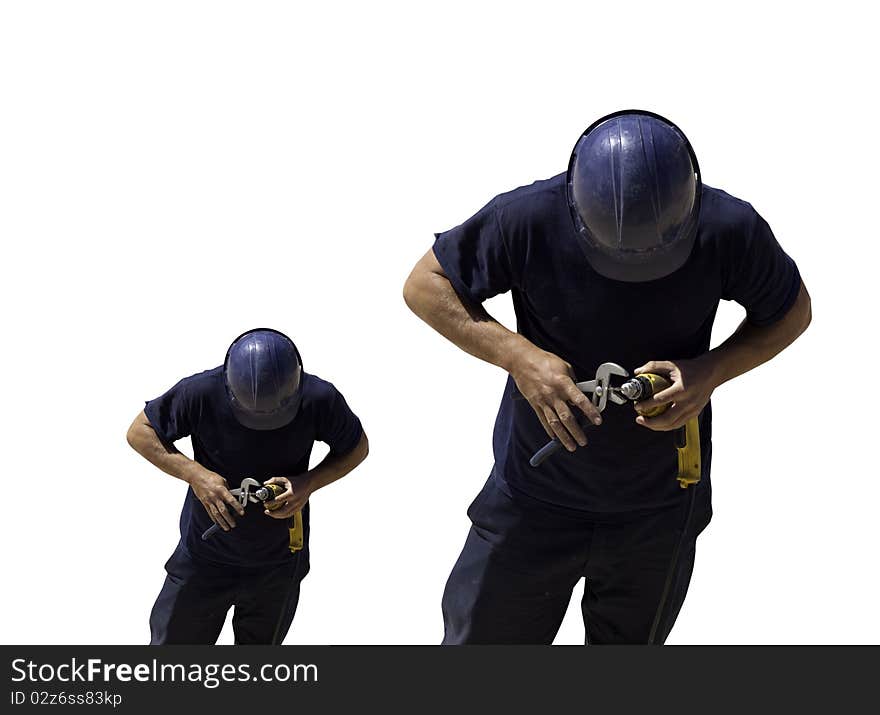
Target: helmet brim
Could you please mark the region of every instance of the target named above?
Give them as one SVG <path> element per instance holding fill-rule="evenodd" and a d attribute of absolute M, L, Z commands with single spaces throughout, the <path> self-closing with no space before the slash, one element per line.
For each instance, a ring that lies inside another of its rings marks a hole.
<path fill-rule="evenodd" d="M 249 429 L 261 431 L 269 431 L 283 428 L 292 422 L 298 413 L 302 399 L 300 391 L 296 398 L 286 403 L 280 408 L 269 413 L 256 413 L 243 408 L 230 393 L 230 405 L 235 419 L 243 426 Z"/>
<path fill-rule="evenodd" d="M 696 237 L 696 225 L 687 236 L 681 238 L 660 255 L 654 254 L 641 260 L 635 255 L 632 260 L 624 261 L 610 256 L 603 250 L 598 247 L 586 236 L 582 235 L 578 242 L 583 250 L 590 265 L 597 273 L 612 280 L 627 282 L 644 282 L 661 279 L 680 269 L 687 261 L 692 251 Z"/>

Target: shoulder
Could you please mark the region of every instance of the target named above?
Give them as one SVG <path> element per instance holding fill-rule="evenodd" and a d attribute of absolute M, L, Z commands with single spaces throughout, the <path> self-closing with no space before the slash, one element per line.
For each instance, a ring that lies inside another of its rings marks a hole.
<path fill-rule="evenodd" d="M 510 220 L 527 219 L 533 219 L 540 220 L 545 213 L 558 210 L 560 200 L 565 201 L 565 172 L 548 179 L 539 180 L 527 185 L 518 187 L 495 197 L 493 203 L 498 214 Z"/>
<path fill-rule="evenodd" d="M 202 417 L 206 412 L 211 412 L 223 395 L 222 378 L 222 366 L 189 376 L 182 379 L 160 396 L 147 402 L 144 409 L 148 419 L 161 438 L 169 444 L 184 436 L 191 434 L 197 429 Z"/>
<path fill-rule="evenodd" d="M 312 374 L 303 373 L 303 410 L 312 415 L 319 425 L 336 420 L 341 416 L 350 415 L 350 410 L 344 397 L 334 384 Z"/>
<path fill-rule="evenodd" d="M 565 198 L 565 174 L 558 174 L 548 179 L 543 179 L 496 196 L 493 202 L 500 227 L 502 232 L 508 240 L 515 240 L 518 236 L 528 240 L 548 229 L 557 225 L 560 219 L 568 216 L 568 205 Z"/>
<path fill-rule="evenodd" d="M 303 381 L 302 386 L 304 403 L 320 407 L 332 403 L 340 393 L 332 383 L 313 374 L 303 372 Z"/>
<path fill-rule="evenodd" d="M 701 200 L 700 224 L 704 230 L 708 229 L 712 234 L 725 235 L 748 233 L 754 225 L 758 215 L 753 206 L 748 202 L 732 195 L 720 189 L 704 185 Z"/>
<path fill-rule="evenodd" d="M 194 400 L 206 399 L 216 394 L 218 387 L 222 386 L 223 376 L 223 367 L 220 366 L 185 377 L 180 380 L 173 389 L 179 390 L 187 399 Z"/>

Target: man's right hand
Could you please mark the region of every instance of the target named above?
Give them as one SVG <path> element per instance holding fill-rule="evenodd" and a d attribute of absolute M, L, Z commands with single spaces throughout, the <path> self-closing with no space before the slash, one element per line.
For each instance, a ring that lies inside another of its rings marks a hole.
<path fill-rule="evenodd" d="M 213 521 L 224 531 L 228 531 L 236 526 L 232 512 L 244 517 L 244 508 L 230 492 L 226 480 L 218 474 L 198 465 L 188 481 L 193 491 L 204 507 Z"/>
<path fill-rule="evenodd" d="M 571 407 L 580 411 L 595 425 L 602 424 L 600 413 L 587 396 L 576 387 L 572 368 L 569 363 L 555 355 L 530 344 L 520 348 L 515 355 L 509 371 L 521 394 L 530 404 L 548 435 L 559 440 L 568 451 L 574 451 L 577 447 L 586 445 L 587 439 Z"/>

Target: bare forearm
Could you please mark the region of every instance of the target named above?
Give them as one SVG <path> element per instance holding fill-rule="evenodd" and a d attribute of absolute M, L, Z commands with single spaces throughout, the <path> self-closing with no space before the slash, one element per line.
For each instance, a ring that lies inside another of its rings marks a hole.
<path fill-rule="evenodd" d="M 572 410 L 572 406 L 595 424 L 602 423 L 597 409 L 575 385 L 573 367 L 562 358 L 540 348 L 523 336 L 509 330 L 496 321 L 480 306 L 475 306 L 463 300 L 455 291 L 432 251 L 428 251 L 416 265 L 404 286 L 404 299 L 412 310 L 429 325 L 459 347 L 472 355 L 506 370 L 511 376 L 519 392 L 529 403 L 548 436 L 558 438 L 567 450 L 574 451 L 577 446 L 586 444 L 586 437 Z"/>
<path fill-rule="evenodd" d="M 481 306 L 471 304 L 459 297 L 430 250 L 417 264 L 406 283 L 404 290 L 404 298 L 407 304 L 416 315 L 438 332 L 466 352 L 485 361 L 510 371 L 512 358 L 520 348 L 530 344 L 524 337 L 508 329 L 497 321 Z"/>
<path fill-rule="evenodd" d="M 312 492 L 328 485 L 342 478 L 364 461 L 369 451 L 369 444 L 366 434 L 362 433 L 359 443 L 352 451 L 344 455 L 329 455 L 319 464 L 309 472 L 309 484 Z"/>
<path fill-rule="evenodd" d="M 167 447 L 161 442 L 143 411 L 133 422 L 127 433 L 127 440 L 131 447 L 147 460 L 167 474 L 189 483 L 194 473 L 198 469 L 199 465 L 172 446 Z"/>
<path fill-rule="evenodd" d="M 711 364 L 716 386 L 743 374 L 769 360 L 791 344 L 809 325 L 811 318 L 811 308 L 810 297 L 802 283 L 796 302 L 785 316 L 779 321 L 769 326 L 759 327 L 743 321 L 734 333 L 722 344 L 708 353 L 707 357 Z"/>

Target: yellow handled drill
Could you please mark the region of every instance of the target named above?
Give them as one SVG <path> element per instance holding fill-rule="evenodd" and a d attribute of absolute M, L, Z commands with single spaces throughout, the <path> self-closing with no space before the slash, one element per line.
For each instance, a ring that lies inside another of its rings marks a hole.
<path fill-rule="evenodd" d="M 698 482 L 701 477 L 701 455 L 698 418 L 694 417 L 675 432 L 675 439 L 678 456 L 678 480 L 682 489 Z M 639 409 L 639 402 L 650 398 L 672 385 L 668 379 L 660 375 L 651 373 L 643 373 L 625 382 L 618 390 L 621 395 L 634 402 L 636 411 L 646 417 L 651 417 L 664 413 L 670 404 L 663 404 L 643 411 Z"/>
<path fill-rule="evenodd" d="M 297 511 L 293 516 L 289 531 L 290 539 L 289 544 L 289 548 L 292 553 L 302 549 L 304 537 L 303 530 L 302 515 L 301 511 Z M 281 495 L 286 489 L 281 485 L 272 483 L 265 485 L 256 491 L 256 495 L 262 502 L 267 502 Z M 281 504 L 270 505 L 266 503 L 266 508 L 270 511 L 280 508 Z"/>

